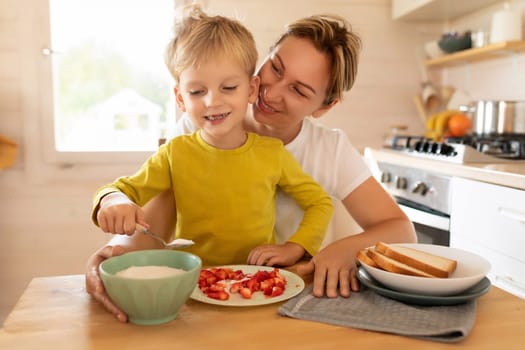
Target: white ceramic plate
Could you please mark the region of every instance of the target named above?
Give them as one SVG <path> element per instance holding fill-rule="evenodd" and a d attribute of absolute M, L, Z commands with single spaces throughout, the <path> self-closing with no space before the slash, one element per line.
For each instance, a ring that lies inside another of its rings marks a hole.
<path fill-rule="evenodd" d="M 361 264 L 368 274 L 377 281 L 390 289 L 406 293 L 410 293 L 431 296 L 448 296 L 458 294 L 479 283 L 487 274 L 491 267 L 490 263 L 484 258 L 475 254 L 461 249 L 436 245 L 415 244 L 392 244 L 421 250 L 433 254 L 456 260 L 457 262 L 457 268 L 449 278 L 429 278 L 412 276 L 388 272 L 368 265 L 362 262 Z"/>
<path fill-rule="evenodd" d="M 458 294 L 447 296 L 431 296 L 406 293 L 389 289 L 376 281 L 361 267 L 358 269 L 358 278 L 361 282 L 363 284 L 378 294 L 396 300 L 409 304 L 427 306 L 436 306 L 457 305 L 477 298 L 485 294 L 491 289 L 491 281 L 486 277 L 472 287 Z"/>
<path fill-rule="evenodd" d="M 305 285 L 303 279 L 297 275 L 286 270 L 279 269 L 279 273 L 287 280 L 286 287 L 282 295 L 275 297 L 267 297 L 261 292 L 257 292 L 253 294 L 251 299 L 244 299 L 237 293 L 230 294 L 230 299 L 223 301 L 210 298 L 201 291 L 198 286 L 195 289 L 191 295 L 190 298 L 201 302 L 218 305 L 227 306 L 254 306 L 275 303 L 289 299 L 298 294 L 303 290 Z M 241 270 L 246 274 L 254 274 L 260 270 L 273 271 L 273 267 L 249 265 L 229 265 L 221 267 L 230 268 L 234 270 Z"/>

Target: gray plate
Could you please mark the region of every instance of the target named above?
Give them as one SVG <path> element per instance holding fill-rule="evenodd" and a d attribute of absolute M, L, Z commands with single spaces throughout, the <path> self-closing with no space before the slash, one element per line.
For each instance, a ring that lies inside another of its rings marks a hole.
<path fill-rule="evenodd" d="M 457 295 L 447 296 L 428 296 L 401 292 L 390 289 L 384 286 L 375 280 L 361 267 L 358 269 L 358 278 L 362 284 L 383 296 L 409 304 L 429 306 L 440 306 L 460 304 L 479 297 L 487 293 L 491 286 L 490 280 L 485 276 L 479 283 Z"/>

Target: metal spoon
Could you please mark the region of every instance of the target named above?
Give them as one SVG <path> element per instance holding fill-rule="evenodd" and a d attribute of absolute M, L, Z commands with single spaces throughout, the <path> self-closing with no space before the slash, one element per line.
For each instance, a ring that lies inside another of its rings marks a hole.
<path fill-rule="evenodd" d="M 150 236 L 163 244 L 164 248 L 182 248 L 190 246 L 194 244 L 194 241 L 180 238 L 172 241 L 168 243 L 145 227 L 139 224 L 136 224 L 136 231 L 146 234 Z"/>

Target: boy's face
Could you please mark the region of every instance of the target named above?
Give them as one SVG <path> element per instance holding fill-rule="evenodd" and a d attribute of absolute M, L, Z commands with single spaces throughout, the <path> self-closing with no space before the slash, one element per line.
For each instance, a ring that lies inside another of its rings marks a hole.
<path fill-rule="evenodd" d="M 181 72 L 178 87 L 175 88 L 176 100 L 179 107 L 183 112 L 187 112 L 195 126 L 201 130 L 201 135 L 205 141 L 214 146 L 222 148 L 236 148 L 244 143 L 245 135 L 243 124 L 249 102 L 254 104 L 258 91 L 258 78 L 249 76 L 240 65 L 226 57 L 220 57 L 201 64 L 198 68 L 190 67 Z"/>

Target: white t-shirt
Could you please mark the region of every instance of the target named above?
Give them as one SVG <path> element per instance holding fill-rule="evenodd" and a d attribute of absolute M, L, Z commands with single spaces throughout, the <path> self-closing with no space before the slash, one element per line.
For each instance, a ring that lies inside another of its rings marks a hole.
<path fill-rule="evenodd" d="M 372 175 L 364 160 L 357 150 L 352 146 L 347 136 L 342 130 L 329 128 L 316 122 L 311 118 L 305 118 L 302 125 L 302 129 L 294 140 L 285 146 L 303 167 L 304 171 L 315 179 L 331 197 L 336 208 L 345 197 Z M 280 191 L 277 194 L 276 222 L 277 242 L 285 242 L 296 230 L 302 219 L 303 212 L 293 199 Z M 338 216 L 344 215 L 349 216 L 347 212 L 336 210 L 331 224 L 328 229 L 323 246 L 339 237 L 354 233 L 355 228 L 338 227 L 332 223 L 342 221 Z M 172 137 L 193 132 L 195 128 L 185 113 L 177 123 Z M 349 232 L 334 232 L 341 231 Z"/>

